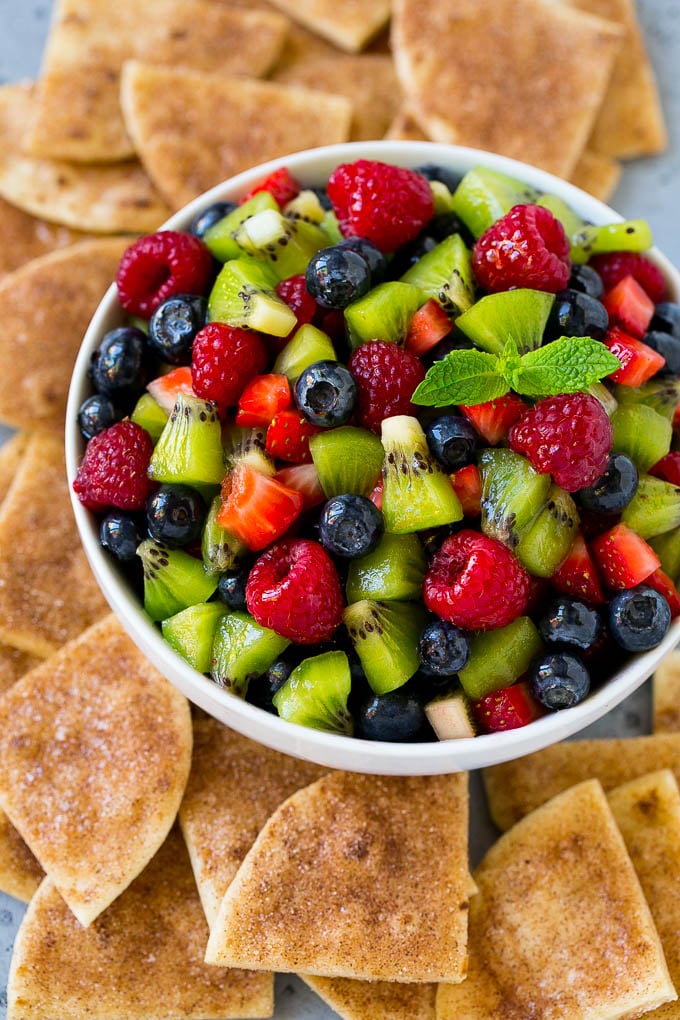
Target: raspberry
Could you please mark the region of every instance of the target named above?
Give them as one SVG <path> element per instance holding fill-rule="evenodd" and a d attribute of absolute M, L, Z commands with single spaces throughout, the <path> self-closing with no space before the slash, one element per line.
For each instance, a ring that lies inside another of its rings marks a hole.
<path fill-rule="evenodd" d="M 131 511 L 142 510 L 148 497 L 156 485 L 148 478 L 147 471 L 153 450 L 153 442 L 148 432 L 132 421 L 125 419 L 96 435 L 88 442 L 83 460 L 73 483 L 73 488 L 82 504 L 92 510 L 101 511 L 110 507 Z"/>
<path fill-rule="evenodd" d="M 430 185 L 426 178 L 415 171 L 369 160 L 358 160 L 337 167 L 329 178 L 327 192 L 339 222 L 341 231 L 345 237 L 358 236 L 369 240 L 384 253 L 389 253 L 415 238 L 434 215 L 434 206 Z"/>
<path fill-rule="evenodd" d="M 541 400 L 520 419 L 508 432 L 508 443 L 513 450 L 525 456 L 536 471 L 551 474 L 558 485 L 570 492 L 592 485 L 606 470 L 613 440 L 612 428 L 608 416 L 599 401 L 589 394 L 579 392 L 549 397 Z"/>
<path fill-rule="evenodd" d="M 148 318 L 161 303 L 172 295 L 180 293 L 195 294 L 204 294 L 209 286 L 213 270 L 212 257 L 209 250 L 201 240 L 193 235 L 176 231 L 160 231 L 140 238 L 125 251 L 119 264 L 116 280 L 120 301 L 125 310 L 135 315 Z"/>
<path fill-rule="evenodd" d="M 316 302 L 307 290 L 305 274 L 299 274 L 280 281 L 276 286 L 275 291 L 281 299 L 286 302 L 296 315 L 298 326 L 311 323 L 319 310 Z"/>
<path fill-rule="evenodd" d="M 287 167 L 282 167 L 272 173 L 257 185 L 246 195 L 240 200 L 239 204 L 243 204 L 256 194 L 266 191 L 271 194 L 281 208 L 298 195 L 301 189 L 301 185 L 290 173 Z"/>
<path fill-rule="evenodd" d="M 666 283 L 662 272 L 650 259 L 639 253 L 631 252 L 614 252 L 592 256 L 589 265 L 600 275 L 605 292 L 610 290 L 626 276 L 632 275 L 655 304 L 663 301 L 666 295 Z"/>
<path fill-rule="evenodd" d="M 432 561 L 424 580 L 423 592 L 426 609 L 457 626 L 472 630 L 486 630 L 506 626 L 523 613 L 527 604 L 531 585 L 530 576 L 511 551 L 498 540 L 475 531 L 464 529 L 446 539 Z"/>
<path fill-rule="evenodd" d="M 417 357 L 393 343 L 377 340 L 362 344 L 351 356 L 348 366 L 357 383 L 358 393 L 356 408 L 357 417 L 361 425 L 379 433 L 382 420 L 387 417 L 414 414 L 414 407 L 411 400 L 414 391 L 425 376 L 425 369 Z"/>
<path fill-rule="evenodd" d="M 473 251 L 473 269 L 481 286 L 491 292 L 505 291 L 515 287 L 536 289 L 555 293 L 567 286 L 570 275 L 569 241 L 561 224 L 547 208 L 530 204 L 521 204 L 513 207 L 508 213 L 493 224 L 475 243 Z"/>
<path fill-rule="evenodd" d="M 319 543 L 310 540 L 290 539 L 276 543 L 257 560 L 250 571 L 246 587 L 246 599 L 248 610 L 259 624 L 299 644 L 309 645 L 329 640 L 341 622 L 344 606 L 341 584 L 333 561 Z"/>
<path fill-rule="evenodd" d="M 229 407 L 235 405 L 243 389 L 255 376 L 264 372 L 268 363 L 268 355 L 264 340 L 259 333 L 216 322 L 208 324 L 199 331 L 194 340 L 192 356 L 192 384 L 196 395 L 217 405 L 219 416 L 224 418 Z"/>

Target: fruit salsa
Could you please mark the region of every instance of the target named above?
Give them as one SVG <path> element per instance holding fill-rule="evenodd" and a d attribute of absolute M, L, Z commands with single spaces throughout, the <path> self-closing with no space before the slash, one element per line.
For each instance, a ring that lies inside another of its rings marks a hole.
<path fill-rule="evenodd" d="M 308 188 L 282 167 L 237 203 L 217 202 L 202 210 L 187 232 L 163 230 L 134 241 L 121 259 L 116 284 L 126 324 L 105 333 L 89 367 L 93 392 L 79 409 L 79 427 L 88 444 L 73 486 L 80 500 L 98 516 L 102 546 L 120 562 L 167 642 L 195 668 L 238 696 L 293 723 L 373 740 L 429 741 L 507 730 L 582 702 L 632 654 L 658 646 L 680 610 L 680 452 L 673 449 L 680 402 L 680 312 L 656 263 L 645 254 L 653 242 L 644 220 L 596 226 L 585 222 L 561 199 L 480 165 L 459 177 L 438 164 L 408 169 L 376 161 L 359 160 L 336 167 L 324 188 Z"/>

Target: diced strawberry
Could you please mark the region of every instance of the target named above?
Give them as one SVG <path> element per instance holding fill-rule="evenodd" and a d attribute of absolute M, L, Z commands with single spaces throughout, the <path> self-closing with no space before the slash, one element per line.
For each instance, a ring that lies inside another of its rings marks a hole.
<path fill-rule="evenodd" d="M 481 503 L 482 487 L 480 473 L 476 465 L 471 464 L 459 469 L 450 476 L 453 488 L 460 501 L 464 516 L 478 516 L 481 512 Z"/>
<path fill-rule="evenodd" d="M 629 334 L 639 339 L 643 337 L 648 328 L 654 313 L 655 305 L 646 292 L 633 276 L 629 275 L 620 280 L 613 288 L 604 294 L 602 301 L 613 323 L 618 325 Z"/>
<path fill-rule="evenodd" d="M 606 585 L 611 589 L 620 590 L 634 587 L 647 579 L 661 564 L 657 555 L 644 539 L 623 522 L 591 541 L 591 551 L 599 568 Z"/>
<path fill-rule="evenodd" d="M 520 681 L 510 686 L 499 689 L 476 701 L 471 702 L 472 711 L 482 731 L 489 733 L 500 732 L 525 726 L 544 713 L 542 707 L 532 695 L 528 681 Z"/>
<path fill-rule="evenodd" d="M 527 405 L 515 393 L 510 393 L 498 399 L 475 405 L 461 405 L 461 410 L 465 416 L 473 425 L 482 437 L 491 445 L 495 445 L 507 436 L 509 430 L 527 410 Z"/>
<path fill-rule="evenodd" d="M 178 393 L 196 397 L 193 387 L 191 370 L 190 366 L 182 366 L 173 369 L 166 374 L 151 380 L 147 386 L 147 390 L 162 408 L 169 413 L 173 410 Z"/>
<path fill-rule="evenodd" d="M 301 413 L 294 409 L 279 411 L 271 422 L 267 430 L 266 443 L 266 452 L 272 457 L 297 464 L 303 464 L 310 463 L 312 459 L 309 447 L 309 439 L 323 430 L 307 421 Z"/>
<path fill-rule="evenodd" d="M 676 486 L 680 486 L 680 451 L 673 451 L 663 457 L 649 469 L 649 474 L 661 479 L 667 481 Z"/>
<path fill-rule="evenodd" d="M 272 373 L 257 376 L 246 385 L 238 401 L 238 408 L 235 420 L 237 425 L 249 427 L 268 426 L 277 413 L 292 407 L 292 399 L 289 382 L 285 375 Z"/>
<path fill-rule="evenodd" d="M 276 472 L 275 479 L 287 487 L 300 493 L 304 499 L 303 509 L 308 510 L 320 505 L 327 499 L 321 486 L 316 468 L 313 463 L 287 466 Z"/>
<path fill-rule="evenodd" d="M 578 532 L 565 558 L 551 578 L 552 585 L 559 593 L 584 600 L 594 604 L 602 604 L 606 601 L 596 565 L 591 555 L 583 535 Z"/>
<path fill-rule="evenodd" d="M 432 348 L 452 330 L 452 323 L 448 316 L 436 299 L 431 298 L 419 309 L 415 312 L 409 324 L 404 345 L 406 349 L 416 356 L 421 356 Z"/>
<path fill-rule="evenodd" d="M 604 344 L 617 358 L 621 364 L 621 368 L 610 374 L 609 378 L 620 384 L 633 387 L 639 387 L 659 371 L 665 365 L 665 358 L 659 353 L 637 338 L 628 335 L 617 327 L 610 327 L 604 339 Z"/>
<path fill-rule="evenodd" d="M 286 486 L 279 481 L 258 471 L 245 462 L 240 462 L 223 480 L 221 493 L 222 505 L 217 515 L 217 523 L 226 530 L 240 539 L 253 551 L 260 550 L 284 534 L 290 527 L 303 509 L 304 501 L 302 494 Z"/>
<path fill-rule="evenodd" d="M 374 503 L 379 510 L 382 510 L 383 500 L 383 492 L 384 484 L 381 476 L 376 483 L 372 491 L 369 495 L 369 499 Z"/>
<path fill-rule="evenodd" d="M 672 619 L 680 614 L 680 594 L 671 578 L 660 568 L 659 568 L 646 578 L 644 583 L 663 595 L 669 603 Z"/>
<path fill-rule="evenodd" d="M 301 185 L 291 174 L 287 167 L 282 167 L 272 173 L 257 185 L 246 195 L 240 200 L 239 204 L 243 204 L 259 192 L 268 191 L 274 198 L 281 208 L 298 195 L 301 189 Z"/>

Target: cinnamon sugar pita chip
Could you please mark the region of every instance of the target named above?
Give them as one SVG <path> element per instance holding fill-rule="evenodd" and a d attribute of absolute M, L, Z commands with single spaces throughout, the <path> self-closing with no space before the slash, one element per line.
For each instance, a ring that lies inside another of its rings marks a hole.
<path fill-rule="evenodd" d="M 397 114 L 386 131 L 385 138 L 397 140 L 423 141 L 430 140 L 411 113 L 407 110 L 403 109 L 397 113 Z"/>
<path fill-rule="evenodd" d="M 0 504 L 7 494 L 22 461 L 29 439 L 28 432 L 17 432 L 0 446 Z"/>
<path fill-rule="evenodd" d="M 0 251 L 0 279 L 32 260 L 88 237 L 86 233 L 48 222 L 33 216 L 0 198 L 0 235 L 4 239 Z"/>
<path fill-rule="evenodd" d="M 593 195 L 602 201 L 607 201 L 615 189 L 620 179 L 622 172 L 622 167 L 617 161 L 587 148 L 581 155 L 570 177 L 571 182 L 583 190 Z"/>
<path fill-rule="evenodd" d="M 277 7 L 294 20 L 343 49 L 354 53 L 364 49 L 367 45 L 386 25 L 390 16 L 390 0 L 344 0 L 340 3 L 335 0 L 271 0 Z"/>
<path fill-rule="evenodd" d="M 24 902 L 28 902 L 37 890 L 44 876 L 44 871 L 4 812 L 0 811 L 0 891 Z"/>
<path fill-rule="evenodd" d="M 329 978 L 307 975 L 302 978 L 343 1020 L 435 1020 L 436 984 L 410 984 L 380 981 L 361 981 L 339 978 Z"/>
<path fill-rule="evenodd" d="M 653 733 L 680 733 L 680 651 L 674 649 L 663 660 L 657 668 L 652 681 L 653 713 Z"/>

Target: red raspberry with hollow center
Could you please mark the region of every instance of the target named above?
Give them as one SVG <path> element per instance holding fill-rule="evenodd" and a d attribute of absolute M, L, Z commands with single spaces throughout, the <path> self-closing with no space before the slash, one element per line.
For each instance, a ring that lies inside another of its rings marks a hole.
<path fill-rule="evenodd" d="M 246 586 L 246 599 L 248 610 L 259 624 L 299 644 L 308 645 L 329 640 L 341 623 L 344 606 L 342 590 L 334 562 L 319 543 L 303 539 L 289 539 L 274 544 L 253 564 Z"/>
<path fill-rule="evenodd" d="M 140 238 L 131 245 L 123 255 L 118 267 L 116 280 L 120 301 L 124 310 L 147 319 L 161 303 L 171 296 L 178 293 L 203 294 L 208 290 L 213 271 L 212 255 L 203 241 L 193 235 L 176 231 L 160 231 Z"/>
<path fill-rule="evenodd" d="M 555 293 L 567 286 L 571 270 L 569 241 L 561 224 L 547 208 L 530 204 L 521 204 L 515 206 L 488 229 L 476 242 L 473 249 L 473 268 L 480 285 L 489 292 L 505 291 L 515 287 L 536 289 Z"/>
<path fill-rule="evenodd" d="M 612 425 L 601 403 L 589 394 L 579 392 L 543 398 L 509 430 L 508 441 L 512 450 L 525 456 L 536 471 L 551 474 L 558 485 L 570 493 L 591 485 L 605 472 L 613 440 Z"/>
<path fill-rule="evenodd" d="M 123 510 L 136 511 L 143 509 L 147 498 L 156 486 L 148 477 L 147 471 L 153 450 L 153 442 L 147 431 L 132 421 L 125 419 L 96 435 L 88 442 L 83 459 L 73 483 L 73 488 L 82 504 L 92 510 L 101 511 L 113 507 Z"/>
<path fill-rule="evenodd" d="M 666 295 L 666 283 L 662 271 L 648 258 L 641 253 L 623 251 L 595 255 L 590 260 L 589 265 L 600 275 L 605 292 L 609 291 L 626 276 L 632 275 L 655 304 L 663 301 Z"/>
<path fill-rule="evenodd" d="M 505 626 L 524 613 L 528 601 L 531 585 L 530 576 L 511 551 L 498 540 L 476 531 L 465 529 L 447 538 L 435 555 L 424 579 L 423 594 L 427 609 L 457 626 L 471 630 L 487 630 Z"/>
<path fill-rule="evenodd" d="M 226 416 L 228 408 L 235 405 L 246 385 L 256 376 L 265 372 L 269 360 L 265 342 L 259 333 L 217 322 L 213 322 L 202 328 L 195 337 L 192 352 L 192 385 L 196 395 L 216 404 L 221 418 Z"/>
<path fill-rule="evenodd" d="M 415 171 L 371 160 L 358 160 L 352 163 L 341 164 L 331 173 L 327 187 L 327 193 L 339 222 L 341 232 L 345 237 L 356 236 L 367 238 L 384 253 L 394 252 L 400 246 L 414 239 L 435 214 L 431 189 L 427 179 Z"/>
<path fill-rule="evenodd" d="M 358 393 L 356 412 L 359 422 L 367 428 L 379 433 L 383 418 L 399 415 L 413 415 L 415 410 L 411 398 L 416 388 L 425 377 L 425 370 L 419 358 L 393 343 L 377 340 L 362 344 L 350 357 L 348 366 L 357 383 Z"/>

